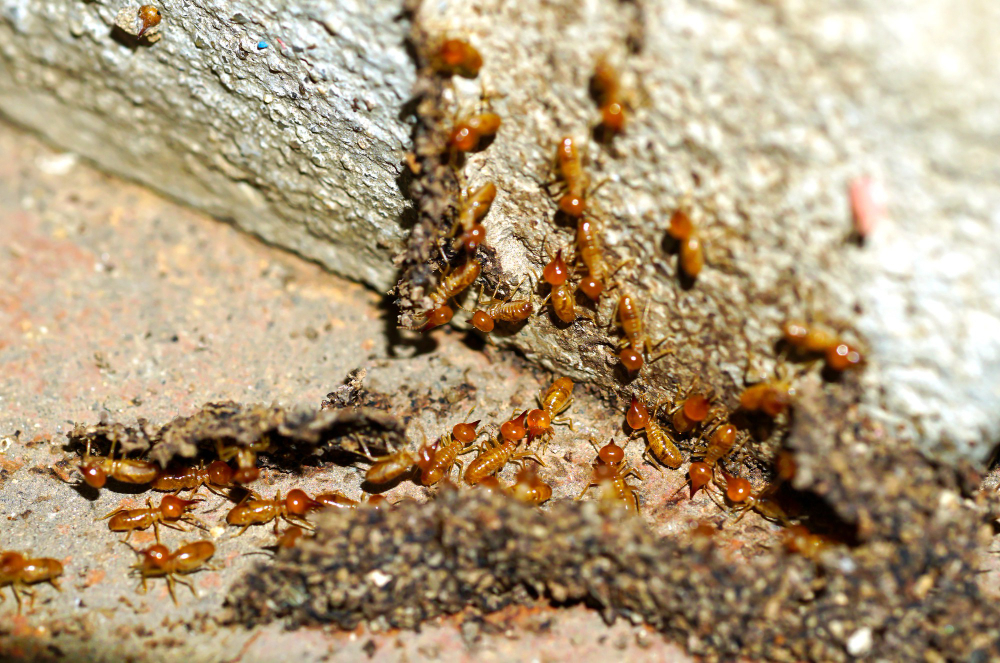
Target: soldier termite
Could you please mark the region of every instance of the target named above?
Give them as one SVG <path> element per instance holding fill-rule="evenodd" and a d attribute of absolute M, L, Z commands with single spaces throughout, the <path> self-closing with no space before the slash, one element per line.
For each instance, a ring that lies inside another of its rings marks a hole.
<path fill-rule="evenodd" d="M 521 415 L 504 423 L 501 427 L 500 432 L 503 441 L 496 443 L 488 442 L 488 447 L 484 448 L 476 459 L 470 463 L 464 474 L 464 479 L 468 485 L 475 485 L 485 477 L 493 475 L 501 469 L 509 462 L 517 462 L 527 458 L 544 465 L 543 461 L 527 450 L 518 451 L 517 446 L 527 433 L 525 422 L 527 411 L 523 411 Z"/>
<path fill-rule="evenodd" d="M 157 543 L 160 543 L 159 530 L 159 524 L 175 529 L 186 531 L 177 523 L 181 521 L 193 524 L 207 530 L 205 523 L 188 512 L 192 506 L 204 500 L 197 498 L 190 500 L 185 500 L 173 495 L 165 495 L 157 506 L 153 508 L 151 500 L 147 498 L 147 508 L 130 509 L 120 508 L 98 519 L 99 520 L 109 519 L 109 530 L 117 532 L 126 532 L 126 537 L 122 540 L 127 541 L 132 531 L 144 529 L 153 526 Z"/>
<path fill-rule="evenodd" d="M 158 8 L 153 5 L 143 5 L 139 7 L 137 14 L 137 19 L 141 24 L 141 28 L 136 35 L 136 39 L 142 38 L 146 33 L 160 24 L 162 17 Z"/>
<path fill-rule="evenodd" d="M 138 563 L 132 567 L 141 575 L 141 586 L 145 594 L 147 590 L 146 578 L 161 577 L 166 579 L 169 592 L 174 603 L 178 604 L 174 590 L 174 582 L 178 582 L 189 587 L 194 595 L 197 595 L 193 585 L 179 576 L 199 571 L 215 552 L 215 546 L 211 541 L 203 540 L 184 545 L 171 552 L 165 545 L 157 544 L 143 550 L 133 550 L 138 556 Z"/>
<path fill-rule="evenodd" d="M 108 457 L 96 457 L 91 455 L 91 446 L 88 440 L 83 462 L 78 466 L 85 482 L 93 488 L 99 489 L 105 486 L 108 476 L 122 483 L 137 484 L 144 484 L 151 483 L 157 476 L 159 469 L 155 464 L 149 461 L 129 459 L 113 459 L 116 440 L 113 440 Z"/>
<path fill-rule="evenodd" d="M 633 430 L 633 436 L 645 432 L 647 444 L 646 449 L 643 453 L 643 458 L 659 470 L 656 461 L 672 469 L 677 469 L 683 462 L 683 457 L 674 440 L 657 422 L 655 416 L 659 404 L 654 407 L 652 416 L 641 402 L 633 394 L 629 409 L 626 414 L 626 421 Z"/>
<path fill-rule="evenodd" d="M 440 75 L 449 76 L 456 75 L 466 78 L 476 78 L 483 63 L 482 57 L 476 48 L 463 39 L 445 39 L 433 50 L 429 58 L 430 67 Z"/>
<path fill-rule="evenodd" d="M 283 519 L 292 524 L 311 530 L 312 526 L 303 518 L 307 513 L 322 506 L 300 489 L 292 489 L 284 499 L 278 491 L 273 499 L 262 499 L 257 496 L 253 499 L 248 500 L 249 494 L 227 514 L 226 520 L 228 524 L 243 527 L 236 536 L 242 535 L 252 524 L 264 524 L 273 520 L 276 533 L 279 519 Z"/>
<path fill-rule="evenodd" d="M 671 498 L 683 489 L 689 483 L 692 487 L 692 496 L 702 487 L 709 483 L 714 476 L 715 469 L 720 460 L 728 456 L 733 452 L 738 436 L 738 432 L 735 426 L 728 422 L 721 422 L 704 431 L 700 439 L 707 437 L 708 441 L 702 460 L 690 463 L 688 473 L 689 477 L 687 482 L 671 494 Z"/>
<path fill-rule="evenodd" d="M 203 485 L 216 494 L 225 495 L 220 489 L 234 486 L 234 471 L 228 464 L 217 459 L 207 465 L 191 466 L 175 468 L 169 468 L 159 473 L 151 486 L 152 490 L 168 492 L 190 490 L 196 489 Z"/>
<path fill-rule="evenodd" d="M 9 585 L 16 601 L 19 615 L 22 609 L 21 591 L 28 592 L 33 604 L 34 594 L 28 587 L 37 583 L 48 582 L 57 590 L 61 590 L 56 579 L 65 572 L 62 563 L 52 558 L 26 558 L 23 554 L 13 551 L 0 552 L 0 589 Z M 4 596 L 0 592 L 0 603 L 4 600 Z"/>
<path fill-rule="evenodd" d="M 589 488 L 596 486 L 599 490 L 598 496 L 601 501 L 617 504 L 624 507 L 626 511 L 638 514 L 639 510 L 638 497 L 633 486 L 629 485 L 626 480 L 629 475 L 636 476 L 640 481 L 644 479 L 638 471 L 631 467 L 625 459 L 624 449 L 612 441 L 598 450 L 597 460 L 594 464 L 591 480 L 576 499 L 581 499 Z M 591 443 L 596 447 L 596 444 L 591 439 Z"/>

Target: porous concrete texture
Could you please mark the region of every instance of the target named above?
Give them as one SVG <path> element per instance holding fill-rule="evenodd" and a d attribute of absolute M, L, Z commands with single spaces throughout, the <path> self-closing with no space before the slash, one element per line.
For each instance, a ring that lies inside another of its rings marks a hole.
<path fill-rule="evenodd" d="M 553 224 L 553 208 L 542 188 L 557 139 L 568 133 L 585 142 L 597 115 L 586 85 L 598 56 L 619 67 L 635 110 L 627 132 L 607 148 L 590 141 L 585 152 L 594 179 L 608 181 L 596 194 L 610 256 L 633 260 L 620 274 L 651 305 L 650 337 L 673 337 L 679 350 L 637 380 L 637 389 L 670 396 L 696 372 L 733 402 L 750 350 L 767 373 L 779 324 L 787 315 L 822 315 L 856 330 L 870 354 L 864 380 L 857 386 L 871 415 L 898 427 L 940 458 L 985 460 L 1000 433 L 1000 344 L 997 171 L 998 97 L 997 9 L 984 0 L 805 3 L 571 0 L 533 5 L 499 2 L 425 3 L 409 15 L 401 4 L 163 2 L 162 40 L 150 45 L 112 35 L 111 24 L 122 3 L 0 2 L 0 111 L 116 172 L 146 183 L 383 291 L 397 277 L 391 262 L 408 230 L 404 154 L 409 147 L 408 102 L 417 72 L 402 42 L 412 30 L 420 45 L 442 34 L 468 38 L 485 56 L 480 81 L 459 81 L 443 115 L 472 111 L 484 86 L 505 122 L 492 146 L 469 159 L 463 171 L 472 185 L 492 178 L 501 191 L 486 224 L 506 282 L 540 270 L 548 248 L 570 244 L 571 228 Z M 583 322 L 564 332 L 541 315 L 506 341 L 538 362 L 619 391 L 624 382 L 604 331 Z M 709 265 L 692 289 L 681 288 L 663 237 L 668 214 L 689 193 L 708 246 Z M 888 193 L 888 215 L 876 222 L 861 248 L 849 242 L 848 184 L 866 177 Z"/>
<path fill-rule="evenodd" d="M 273 242 L 325 263 L 339 273 L 384 289 L 393 283 L 387 260 L 406 234 L 400 220 L 406 205 L 397 183 L 410 131 L 400 112 L 415 78 L 403 41 L 409 26 L 400 20 L 401 4 L 391 0 L 362 3 L 296 2 L 161 2 L 160 42 L 137 41 L 114 25 L 119 9 L 142 3 L 108 2 L 5 2 L 0 4 L 0 112 L 100 164 L 106 170 L 139 181 Z"/>

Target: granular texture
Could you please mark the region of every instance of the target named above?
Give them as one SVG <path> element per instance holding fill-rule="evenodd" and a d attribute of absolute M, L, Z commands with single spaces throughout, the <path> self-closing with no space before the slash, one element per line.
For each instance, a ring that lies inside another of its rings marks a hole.
<path fill-rule="evenodd" d="M 875 457 L 871 470 L 888 477 L 905 462 L 912 481 L 882 484 L 870 498 L 891 508 L 875 508 L 863 538 L 856 546 L 832 545 L 812 560 L 776 548 L 737 562 L 721 546 L 724 532 L 711 537 L 658 538 L 638 519 L 599 503 L 561 501 L 542 511 L 478 491 L 443 490 L 429 504 L 404 503 L 389 511 L 362 509 L 331 512 L 318 521 L 316 536 L 279 553 L 273 564 L 263 565 L 236 586 L 231 598 L 232 620 L 249 626 L 285 617 L 293 625 L 333 623 L 348 630 L 363 622 L 375 627 L 417 628 L 424 620 L 465 610 L 487 611 L 544 597 L 556 602 L 583 601 L 598 607 L 608 619 L 621 616 L 651 624 L 711 660 L 731 660 L 738 655 L 773 660 L 843 661 L 856 656 L 894 660 L 988 660 L 1000 655 L 1000 612 L 980 595 L 975 582 L 974 550 L 980 545 L 983 511 L 958 499 L 954 472 L 929 465 L 904 442 L 896 442 L 896 454 Z M 924 498 L 928 491 L 938 496 L 931 502 Z"/>
<path fill-rule="evenodd" d="M 141 419 L 134 428 L 118 423 L 103 423 L 90 426 L 78 425 L 68 434 L 70 447 L 83 448 L 90 444 L 93 449 L 108 452 L 112 443 L 123 452 L 148 452 L 148 457 L 164 466 L 175 457 L 195 458 L 201 451 L 214 452 L 217 444 L 250 448 L 266 440 L 286 458 L 300 459 L 306 455 L 363 454 L 366 447 L 371 453 L 385 453 L 390 444 L 400 444 L 404 439 L 405 426 L 394 417 L 381 410 L 351 407 L 318 411 L 309 409 L 288 410 L 280 407 L 259 404 L 243 405 L 231 401 L 205 404 L 201 410 L 188 417 L 179 417 L 160 427 L 156 427 Z"/>

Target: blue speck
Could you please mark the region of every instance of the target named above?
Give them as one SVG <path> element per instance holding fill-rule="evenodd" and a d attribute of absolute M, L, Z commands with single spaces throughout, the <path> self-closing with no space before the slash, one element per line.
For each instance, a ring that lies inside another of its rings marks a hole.
<path fill-rule="evenodd" d="M 258 50 L 262 50 L 268 48 L 269 44 L 265 41 L 259 41 L 257 45 Z"/>

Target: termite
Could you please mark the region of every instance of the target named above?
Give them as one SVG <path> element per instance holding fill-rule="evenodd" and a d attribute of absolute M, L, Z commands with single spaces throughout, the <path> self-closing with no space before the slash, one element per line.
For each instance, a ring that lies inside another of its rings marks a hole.
<path fill-rule="evenodd" d="M 682 434 L 694 430 L 708 418 L 711 411 L 712 401 L 714 395 L 712 389 L 705 393 L 698 392 L 692 393 L 694 386 L 694 381 L 692 384 L 680 398 L 674 401 L 674 408 L 669 413 L 670 420 L 675 431 Z"/>
<path fill-rule="evenodd" d="M 432 485 L 449 475 L 452 467 L 457 465 L 461 476 L 464 467 L 458 457 L 463 454 L 471 452 L 474 448 L 473 444 L 478 436 L 477 429 L 480 420 L 472 422 L 456 424 L 453 428 L 451 434 L 444 436 L 430 445 L 425 442 L 419 451 L 416 462 L 421 471 L 421 483 L 426 486 Z"/>
<path fill-rule="evenodd" d="M 479 488 L 490 494 L 509 495 L 509 491 L 505 488 L 495 476 L 486 476 L 479 480 L 475 487 Z"/>
<path fill-rule="evenodd" d="M 145 460 L 121 459 L 115 460 L 113 457 L 116 440 L 112 440 L 111 450 L 107 457 L 97 457 L 91 456 L 91 447 L 88 441 L 83 462 L 78 466 L 85 482 L 93 488 L 99 489 L 105 486 L 108 476 L 122 483 L 137 484 L 144 484 L 151 483 L 157 476 L 159 469 L 154 463 Z"/>
<path fill-rule="evenodd" d="M 102 520 L 109 519 L 109 530 L 117 532 L 126 532 L 125 542 L 134 530 L 141 530 L 153 526 L 157 543 L 160 543 L 159 530 L 159 524 L 175 529 L 186 531 L 176 523 L 180 521 L 191 523 L 204 529 L 208 529 L 204 522 L 187 512 L 192 506 L 204 500 L 197 498 L 190 500 L 185 500 L 173 495 L 165 495 L 157 507 L 153 507 L 151 500 L 147 498 L 146 502 L 148 508 L 128 509 L 121 507 L 98 519 Z"/>
<path fill-rule="evenodd" d="M 571 419 L 558 416 L 572 404 L 572 392 L 574 385 L 571 379 L 565 377 L 561 377 L 556 379 L 550 387 L 536 397 L 541 407 L 528 412 L 525 422 L 528 428 L 529 440 L 542 439 L 547 443 L 553 432 L 552 426 L 556 424 L 567 425 L 573 430 L 573 423 Z M 547 446 L 542 446 L 544 450 Z"/>
<path fill-rule="evenodd" d="M 358 506 L 358 502 L 344 495 L 338 491 L 333 491 L 326 493 L 318 494 L 313 499 L 316 503 L 324 507 L 345 508 L 354 508 Z"/>
<path fill-rule="evenodd" d="M 673 352 L 674 348 L 670 348 L 656 355 L 653 355 L 655 349 L 669 339 L 662 339 L 656 343 L 651 342 L 644 330 L 644 321 L 649 302 L 640 314 L 638 300 L 627 292 L 622 292 L 616 305 L 616 310 L 624 335 L 622 342 L 624 349 L 619 356 L 626 369 L 631 373 L 640 370 L 644 364 L 643 349 L 652 356 L 650 362 L 655 361 L 664 356 Z"/>
<path fill-rule="evenodd" d="M 670 498 L 682 490 L 686 485 L 690 484 L 692 488 L 692 496 L 701 488 L 710 482 L 714 476 L 715 469 L 719 461 L 733 453 L 738 436 L 738 431 L 734 425 L 728 422 L 721 422 L 705 431 L 699 439 L 707 438 L 708 440 L 702 461 L 691 462 L 688 472 L 688 481 L 671 494 Z"/>
<path fill-rule="evenodd" d="M 495 327 L 496 321 L 515 323 L 528 319 L 534 310 L 533 305 L 530 300 L 510 300 L 520 287 L 520 283 L 503 299 L 497 300 L 496 295 L 500 286 L 499 282 L 488 304 L 483 308 L 477 308 L 470 319 L 471 324 L 482 333 L 490 333 Z M 482 289 L 477 300 L 477 305 L 482 296 Z"/>
<path fill-rule="evenodd" d="M 479 148 L 483 138 L 495 136 L 502 123 L 502 118 L 497 113 L 490 111 L 485 111 L 470 115 L 455 124 L 448 137 L 448 146 L 452 153 L 470 152 Z"/>
<path fill-rule="evenodd" d="M 597 461 L 594 465 L 591 480 L 576 499 L 581 499 L 589 488 L 596 486 L 599 490 L 599 500 L 620 505 L 630 512 L 634 511 L 638 515 L 639 507 L 638 497 L 633 486 L 629 485 L 626 480 L 629 475 L 635 476 L 638 480 L 643 480 L 642 475 L 625 460 L 624 449 L 612 441 L 598 450 L 598 456 Z M 591 439 L 591 443 L 596 447 L 596 444 Z"/>
<path fill-rule="evenodd" d="M 273 520 L 276 533 L 278 526 L 278 520 L 283 519 L 292 524 L 311 530 L 312 526 L 303 517 L 310 511 L 322 506 L 300 489 L 292 489 L 284 499 L 278 491 L 273 499 L 262 499 L 258 496 L 249 501 L 250 493 L 226 515 L 227 524 L 243 527 L 236 536 L 241 536 L 252 524 L 263 524 Z"/>
<path fill-rule="evenodd" d="M 407 328 L 426 332 L 433 328 L 447 323 L 452 319 L 454 311 L 447 303 L 472 284 L 479 276 L 481 272 L 481 264 L 473 258 L 469 258 L 457 268 L 444 274 L 436 289 L 429 293 L 428 298 L 431 302 L 431 308 L 423 315 L 422 319 L 416 326 Z"/>
<path fill-rule="evenodd" d="M 153 5 L 143 5 L 138 8 L 137 19 L 141 24 L 141 28 L 136 35 L 136 39 L 142 38 L 145 33 L 159 25 L 161 21 L 162 17 L 158 8 Z"/>
<path fill-rule="evenodd" d="M 430 67 L 440 75 L 447 76 L 457 75 L 466 78 L 476 78 L 483 63 L 482 58 L 478 50 L 466 41 L 459 39 L 446 39 L 434 50 L 430 57 Z"/>
<path fill-rule="evenodd" d="M 603 58 L 597 62 L 591 81 L 591 91 L 598 104 L 601 114 L 601 122 L 598 128 L 603 135 L 608 138 L 620 133 L 624 130 L 626 122 L 626 115 L 624 101 L 621 94 L 620 78 L 617 71 Z"/>
<path fill-rule="evenodd" d="M 519 471 L 515 482 L 510 490 L 511 496 L 520 501 L 531 504 L 540 504 L 551 498 L 552 492 L 551 486 L 543 481 L 539 478 L 536 471 L 531 467 L 526 466 Z"/>
<path fill-rule="evenodd" d="M 704 265 L 704 249 L 698 231 L 689 214 L 684 209 L 677 209 L 671 217 L 668 233 L 671 237 L 679 242 L 679 265 L 684 274 L 692 279 L 697 278 Z"/>
<path fill-rule="evenodd" d="M 830 546 L 831 541 L 828 537 L 812 533 L 804 526 L 800 524 L 787 526 L 783 533 L 783 541 L 786 551 L 793 553 L 797 553 L 808 559 L 816 560 L 820 554 Z"/>
<path fill-rule="evenodd" d="M 462 234 L 455 240 L 454 249 L 462 248 L 470 254 L 474 253 L 480 244 L 485 240 L 486 230 L 481 221 L 488 211 L 496 195 L 496 187 L 492 182 L 488 182 L 467 195 L 462 202 L 451 234 L 453 235 L 458 228 L 462 228 Z"/>
<path fill-rule="evenodd" d="M 577 225 L 576 243 L 580 257 L 589 271 L 588 275 L 581 279 L 578 287 L 587 297 L 596 302 L 605 289 L 612 276 L 622 267 L 631 261 L 625 260 L 614 267 L 610 267 L 604 257 L 600 232 L 597 221 L 587 218 L 580 218 Z"/>
<path fill-rule="evenodd" d="M 752 485 L 747 479 L 723 473 L 726 483 L 725 495 L 728 500 L 735 505 L 740 505 L 737 516 L 734 522 L 738 522 L 751 510 L 756 511 L 766 519 L 785 525 L 790 522 L 786 512 L 771 495 L 770 486 L 754 495 Z"/>
<path fill-rule="evenodd" d="M 167 579 L 168 589 L 175 606 L 177 601 L 174 589 L 174 582 L 178 582 L 189 587 L 193 595 L 197 595 L 193 585 L 179 576 L 197 572 L 215 554 L 215 545 L 206 539 L 181 546 L 173 553 L 164 545 L 156 544 L 144 550 L 134 550 L 139 558 L 137 564 L 132 567 L 141 575 L 141 586 L 145 594 L 147 590 L 146 578 L 161 577 Z"/>
<path fill-rule="evenodd" d="M 530 459 L 544 466 L 544 462 L 529 451 L 525 450 L 517 451 L 518 444 L 528 432 L 525 423 L 527 412 L 526 409 L 521 415 L 504 423 L 499 430 L 503 441 L 497 443 L 487 442 L 490 446 L 484 449 L 475 460 L 471 462 L 464 474 L 464 479 L 468 485 L 475 485 L 484 478 L 494 474 L 501 469 L 509 462 L 518 462 L 526 458 Z"/>
<path fill-rule="evenodd" d="M 822 325 L 810 324 L 800 321 L 787 321 L 783 327 L 783 337 L 786 342 L 800 352 L 822 354 L 828 368 L 838 372 L 863 365 L 864 359 L 860 351 L 844 341 L 832 330 Z"/>
<path fill-rule="evenodd" d="M 642 457 L 659 470 L 658 466 L 654 459 L 660 463 L 672 469 L 677 469 L 683 462 L 683 457 L 674 439 L 658 423 L 655 416 L 659 404 L 653 408 L 653 417 L 634 394 L 626 415 L 626 422 L 633 430 L 633 436 L 639 435 L 643 430 L 645 433 L 647 445 Z"/>
<path fill-rule="evenodd" d="M 12 551 L 0 552 L 0 589 L 6 586 L 10 586 L 18 606 L 18 615 L 22 609 L 21 591 L 27 592 L 34 604 L 34 594 L 27 586 L 45 582 L 51 584 L 56 590 L 60 590 L 57 578 L 62 575 L 64 570 L 61 562 L 51 558 L 27 558 L 20 553 Z M 0 603 L 6 599 L 0 592 Z"/>
<path fill-rule="evenodd" d="M 232 476 L 232 480 L 239 484 L 251 483 L 259 478 L 260 471 L 257 465 L 257 453 L 270 451 L 272 447 L 270 440 L 266 436 L 246 446 L 226 445 L 221 441 L 216 442 L 217 455 L 221 461 L 226 462 L 235 457 L 236 469 Z"/>
<path fill-rule="evenodd" d="M 417 462 L 413 455 L 407 450 L 401 450 L 394 453 L 372 458 L 373 463 L 366 473 L 365 481 L 372 484 L 385 484 L 412 471 Z"/>
<path fill-rule="evenodd" d="M 587 200 L 590 178 L 586 173 L 575 142 L 573 138 L 569 136 L 562 138 L 557 148 L 556 157 L 556 168 L 559 179 L 558 183 L 563 193 L 559 197 L 557 205 L 560 211 L 573 218 L 579 218 L 583 216 L 588 207 Z"/>
<path fill-rule="evenodd" d="M 554 313 L 564 323 L 569 324 L 575 321 L 579 315 L 576 304 L 575 289 L 569 282 L 571 270 L 562 257 L 562 249 L 559 249 L 556 254 L 543 270 L 542 277 L 544 281 L 550 285 L 551 289 L 539 305 L 539 311 L 543 310 L 546 303 L 551 300 Z M 587 318 L 592 316 L 585 314 Z"/>
<path fill-rule="evenodd" d="M 198 489 L 202 484 L 216 494 L 225 495 L 220 489 L 234 486 L 234 470 L 226 463 L 217 459 L 207 465 L 191 466 L 176 468 L 170 468 L 160 473 L 152 483 L 151 488 L 157 491 L 171 492 Z"/>

